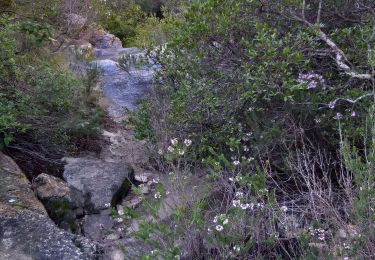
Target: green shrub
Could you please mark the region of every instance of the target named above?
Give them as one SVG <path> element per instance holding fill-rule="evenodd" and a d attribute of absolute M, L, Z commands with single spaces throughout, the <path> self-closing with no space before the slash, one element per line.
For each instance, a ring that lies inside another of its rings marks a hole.
<path fill-rule="evenodd" d="M 2 50 L 0 56 L 0 87 L 1 91 L 0 100 L 0 146 L 9 145 L 11 141 L 17 142 L 17 136 L 27 136 L 28 142 L 41 144 L 54 151 L 66 151 L 71 149 L 79 138 L 94 138 L 100 131 L 100 126 L 103 112 L 95 106 L 94 94 L 91 90 L 98 74 L 93 70 L 88 71 L 86 75 L 78 76 L 68 69 L 61 68 L 54 60 L 48 52 L 43 49 L 52 32 L 51 25 L 24 20 L 20 22 L 14 17 L 2 15 L 0 19 L 0 25 L 2 29 L 0 33 L 0 46 Z M 19 39 L 22 39 L 22 44 L 16 44 Z"/>

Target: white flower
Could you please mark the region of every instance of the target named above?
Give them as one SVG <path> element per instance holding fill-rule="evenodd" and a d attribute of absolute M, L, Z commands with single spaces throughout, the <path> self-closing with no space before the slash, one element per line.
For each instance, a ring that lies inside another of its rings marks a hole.
<path fill-rule="evenodd" d="M 209 231 L 207 232 L 211 232 L 212 231 L 211 228 L 206 229 Z"/>
<path fill-rule="evenodd" d="M 334 109 L 335 107 L 335 101 L 333 101 L 328 104 L 328 105 L 330 109 Z"/>
<path fill-rule="evenodd" d="M 175 146 L 179 143 L 178 142 L 177 138 L 173 138 L 175 139 L 171 139 L 171 143 L 174 147 Z"/>
<path fill-rule="evenodd" d="M 156 192 L 154 195 L 154 198 L 157 199 L 161 198 L 161 193 L 160 192 Z"/>
<path fill-rule="evenodd" d="M 244 194 L 243 192 L 236 192 L 235 195 L 235 197 L 242 198 Z"/>
<path fill-rule="evenodd" d="M 356 113 L 357 112 L 353 111 L 352 110 L 351 117 L 356 117 Z"/>
<path fill-rule="evenodd" d="M 246 136 L 252 136 L 254 134 L 251 132 L 247 133 L 246 132 Z"/>
<path fill-rule="evenodd" d="M 233 200 L 232 203 L 233 206 L 236 207 L 240 206 L 241 204 L 240 200 Z"/>
<path fill-rule="evenodd" d="M 170 146 L 167 148 L 169 152 L 174 152 L 174 147 Z"/>
<path fill-rule="evenodd" d="M 193 142 L 189 139 L 185 139 L 184 142 L 185 145 L 189 147 L 192 143 Z"/>
<path fill-rule="evenodd" d="M 237 160 L 236 160 L 232 163 L 235 165 L 239 165 L 241 163 Z"/>
<path fill-rule="evenodd" d="M 228 180 L 231 182 L 235 181 L 234 180 L 231 176 Z"/>
<path fill-rule="evenodd" d="M 222 225 L 216 225 L 216 227 L 215 227 L 218 232 L 219 230 L 219 232 L 223 230 L 224 229 Z"/>
<path fill-rule="evenodd" d="M 217 223 L 218 219 L 218 216 L 215 216 L 213 222 L 216 223 Z"/>
<path fill-rule="evenodd" d="M 180 148 L 178 153 L 181 155 L 184 155 L 185 151 L 181 149 Z"/>
<path fill-rule="evenodd" d="M 15 199 L 11 199 L 10 198 L 9 203 L 13 203 L 17 201 Z"/>
<path fill-rule="evenodd" d="M 248 160 L 248 162 L 250 162 L 254 160 L 256 160 L 252 157 L 251 156 Z"/>
<path fill-rule="evenodd" d="M 161 149 L 159 149 L 158 152 L 159 155 L 162 155 L 163 154 L 163 150 Z"/>
<path fill-rule="evenodd" d="M 239 245 L 235 245 L 233 248 L 233 249 L 235 252 L 239 252 L 241 249 Z"/>
<path fill-rule="evenodd" d="M 249 147 L 245 146 L 244 146 L 243 150 L 246 152 L 250 151 L 249 150 Z"/>
<path fill-rule="evenodd" d="M 288 208 L 285 206 L 283 206 L 279 208 L 284 212 L 287 212 Z"/>
<path fill-rule="evenodd" d="M 228 224 L 229 220 L 227 219 L 226 218 L 223 222 L 223 226 L 224 225 Z"/>
<path fill-rule="evenodd" d="M 317 123 L 321 123 L 321 119 L 317 118 L 313 120 Z"/>
<path fill-rule="evenodd" d="M 245 204 L 240 204 L 241 209 L 245 210 L 249 208 L 250 206 L 251 205 L 247 203 Z"/>
<path fill-rule="evenodd" d="M 123 221 L 123 219 L 121 218 L 117 218 L 114 220 L 118 223 L 122 223 Z"/>

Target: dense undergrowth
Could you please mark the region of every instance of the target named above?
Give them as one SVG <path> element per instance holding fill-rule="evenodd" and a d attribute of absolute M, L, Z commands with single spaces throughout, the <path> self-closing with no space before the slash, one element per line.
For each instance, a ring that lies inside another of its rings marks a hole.
<path fill-rule="evenodd" d="M 149 57 L 160 65 L 153 90 L 130 121 L 136 128 L 136 136 L 150 141 L 159 170 L 168 174 L 174 190 L 168 190 L 160 183 L 152 201 L 146 204 L 155 220 L 142 223 L 136 237 L 152 245 L 152 252 L 139 252 L 139 258 L 185 259 L 374 259 L 375 219 L 374 211 L 375 127 L 374 113 L 375 91 L 374 67 L 375 63 L 375 4 L 369 0 L 346 1 L 336 0 L 319 1 L 297 0 L 269 1 L 244 0 L 166 1 L 36 1 L 31 9 L 29 3 L 10 0 L 1 2 L 0 33 L 0 145 L 54 161 L 52 154 L 63 154 L 77 150 L 80 142 L 94 136 L 98 132 L 102 116 L 90 91 L 96 75 L 95 71 L 78 75 L 65 66 L 54 52 L 54 36 L 76 38 L 63 21 L 66 13 L 78 13 L 120 37 L 125 46 L 149 47 Z M 172 192 L 182 194 L 193 175 L 199 175 L 204 186 L 198 200 L 182 203 L 167 221 L 159 222 L 157 213 L 165 196 Z M 129 209 L 128 216 L 138 215 Z"/>
<path fill-rule="evenodd" d="M 63 25 L 59 24 L 62 14 L 58 2 L 51 2 L 48 8 L 43 8 L 43 2 L 23 3 L 16 1 L 9 1 L 8 5 L 3 4 L 0 15 L 0 115 L 0 149 L 6 148 L 7 152 L 19 159 L 28 174 L 46 171 L 56 174 L 62 165 L 58 160 L 65 155 L 86 149 L 90 142 L 96 138 L 99 133 L 104 114 L 102 110 L 97 106 L 95 94 L 92 90 L 98 74 L 95 69 L 88 71 L 75 71 L 68 67 L 69 62 L 66 58 L 68 52 L 55 47 L 57 41 L 54 37 L 62 36 Z M 75 59 L 80 59 L 84 68 L 84 59 L 77 54 Z M 64 38 L 73 37 L 65 33 Z"/>
<path fill-rule="evenodd" d="M 156 254 L 165 258 L 186 257 L 190 259 L 319 258 L 373 258 L 374 220 L 373 206 L 374 196 L 374 83 L 374 3 L 367 1 L 253 1 L 246 0 L 233 1 L 193 1 L 182 11 L 167 44 L 150 54 L 162 65 L 155 78 L 155 88 L 131 122 L 136 125 L 138 137 L 148 138 L 155 148 L 155 154 L 163 171 L 172 173 L 170 177 L 182 185 L 191 174 L 205 173 L 213 190 L 203 199 L 176 209 L 171 226 L 145 223 L 139 237 L 154 244 L 158 250 L 146 254 L 144 259 L 151 259 Z M 152 211 L 161 206 L 156 202 L 167 193 L 161 186 Z"/>

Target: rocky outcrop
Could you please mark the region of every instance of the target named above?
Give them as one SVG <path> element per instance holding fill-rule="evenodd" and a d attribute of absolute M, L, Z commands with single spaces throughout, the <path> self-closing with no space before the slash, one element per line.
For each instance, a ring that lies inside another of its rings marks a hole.
<path fill-rule="evenodd" d="M 120 201 L 128 192 L 133 181 L 134 177 L 132 168 L 125 163 L 121 162 L 109 162 L 96 158 L 85 157 L 81 158 L 70 158 L 64 159 L 67 163 L 64 170 L 64 178 L 68 184 L 81 191 L 85 199 L 85 211 L 90 214 L 94 214 L 106 209 Z"/>
<path fill-rule="evenodd" d="M 109 33 L 103 30 L 95 30 L 92 35 L 90 39 L 90 43 L 94 45 L 95 47 L 99 49 L 118 48 L 122 48 L 122 44 L 121 40 L 112 34 Z"/>
<path fill-rule="evenodd" d="M 45 206 L 50 217 L 62 228 L 66 230 L 69 230 L 74 233 L 79 232 L 79 227 L 77 219 L 84 215 L 84 198 L 81 192 L 60 179 L 43 173 L 35 179 L 32 186 L 38 198 Z"/>
<path fill-rule="evenodd" d="M 96 245 L 85 238 L 71 234 L 58 228 L 49 217 L 43 206 L 36 198 L 29 182 L 25 176 L 14 162 L 8 157 L 0 153 L 0 250 L 0 259 L 24 259 L 49 260 L 60 259 L 64 260 L 81 259 L 94 259 L 97 250 Z"/>

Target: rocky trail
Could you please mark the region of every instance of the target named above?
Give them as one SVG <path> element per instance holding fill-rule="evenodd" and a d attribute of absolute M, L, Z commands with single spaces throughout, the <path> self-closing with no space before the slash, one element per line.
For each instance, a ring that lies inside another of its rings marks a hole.
<path fill-rule="evenodd" d="M 179 185 L 184 188 L 176 190 L 176 184 L 170 183 L 166 175 L 156 172 L 150 165 L 146 143 L 135 139 L 132 127 L 123 125 L 121 121 L 127 117 L 127 111 L 135 111 L 140 100 L 152 88 L 152 77 L 157 66 L 137 66 L 132 62 L 126 69 L 119 67 L 119 60 L 123 56 L 137 59 L 144 54 L 138 48 L 122 48 L 120 41 L 112 35 L 106 34 L 94 41 L 92 50 L 97 59 L 90 63 L 101 71 L 101 85 L 108 113 L 113 122 L 111 129 L 103 131 L 102 135 L 107 142 L 99 154 L 83 154 L 79 157 L 62 159 L 66 164 L 64 168 L 63 180 L 46 174 L 41 174 L 30 184 L 16 165 L 6 156 L 1 154 L 0 167 L 0 179 L 2 184 L 0 188 L 0 252 L 4 252 L 0 259 L 109 259 L 113 260 L 132 259 L 141 251 L 153 250 L 141 242 L 131 238 L 131 234 L 139 229 L 139 221 L 153 219 L 149 216 L 143 215 L 139 218 L 128 221 L 124 216 L 126 209 L 134 209 L 142 203 L 142 197 L 133 190 L 136 185 L 143 195 L 152 199 L 153 190 L 160 181 L 168 191 L 168 195 L 162 198 L 162 206 L 159 212 L 160 221 L 168 219 L 177 206 L 199 198 L 199 194 L 204 194 L 207 188 L 195 177 Z"/>

